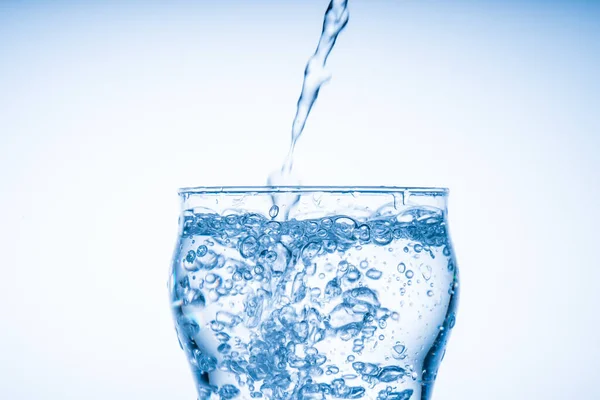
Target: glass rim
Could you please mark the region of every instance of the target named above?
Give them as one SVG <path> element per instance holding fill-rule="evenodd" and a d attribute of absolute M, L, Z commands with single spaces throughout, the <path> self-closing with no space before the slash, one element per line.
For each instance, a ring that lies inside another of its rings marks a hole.
<path fill-rule="evenodd" d="M 420 187 L 386 186 L 304 186 L 300 185 L 298 186 L 211 186 L 185 187 L 178 190 L 178 195 L 195 194 L 259 194 L 282 193 L 309 193 L 313 192 L 336 193 L 369 193 L 373 194 L 380 193 L 384 194 L 388 193 L 404 193 L 408 192 L 412 194 L 438 196 L 447 196 L 449 192 L 449 188 L 439 187 Z"/>

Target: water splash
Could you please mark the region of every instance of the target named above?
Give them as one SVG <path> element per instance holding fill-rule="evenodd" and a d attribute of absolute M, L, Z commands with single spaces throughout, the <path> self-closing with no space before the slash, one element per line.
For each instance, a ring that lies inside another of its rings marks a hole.
<path fill-rule="evenodd" d="M 268 178 L 267 185 L 272 186 L 293 186 L 299 184 L 299 180 L 292 175 L 293 163 L 293 157 L 296 144 L 304 129 L 308 117 L 323 84 L 332 77 L 326 70 L 327 60 L 336 42 L 338 36 L 347 24 L 349 19 L 348 0 L 331 0 L 325 14 L 322 33 L 316 50 L 306 65 L 301 93 L 297 105 L 297 111 L 293 122 L 291 144 L 287 155 L 280 170 L 274 171 Z"/>

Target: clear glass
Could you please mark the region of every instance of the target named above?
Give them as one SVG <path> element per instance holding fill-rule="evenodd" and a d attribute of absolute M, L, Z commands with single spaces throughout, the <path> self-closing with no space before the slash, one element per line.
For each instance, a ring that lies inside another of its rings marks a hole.
<path fill-rule="evenodd" d="M 169 282 L 171 303 L 178 337 L 193 373 L 199 399 L 316 399 L 353 398 L 403 400 L 431 399 L 433 386 L 450 332 L 455 323 L 458 294 L 458 270 L 447 227 L 447 190 L 433 188 L 367 187 L 221 187 L 180 189 L 182 204 L 178 236 Z"/>

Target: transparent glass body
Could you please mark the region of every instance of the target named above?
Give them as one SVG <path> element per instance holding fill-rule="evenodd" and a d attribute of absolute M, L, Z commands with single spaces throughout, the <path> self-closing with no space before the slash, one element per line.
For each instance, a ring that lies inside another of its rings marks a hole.
<path fill-rule="evenodd" d="M 184 188 L 180 192 L 182 203 L 178 237 L 169 280 L 170 298 L 178 337 L 193 373 L 199 399 L 320 399 L 353 398 L 403 400 L 431 399 L 433 386 L 450 332 L 455 323 L 458 294 L 458 270 L 447 227 L 447 189 L 428 188 L 366 187 L 271 187 L 237 188 Z"/>

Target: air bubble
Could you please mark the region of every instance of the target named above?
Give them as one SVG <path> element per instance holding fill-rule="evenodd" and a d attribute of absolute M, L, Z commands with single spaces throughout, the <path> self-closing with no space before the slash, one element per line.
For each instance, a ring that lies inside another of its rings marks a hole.
<path fill-rule="evenodd" d="M 406 347 L 398 342 L 397 343 L 397 344 L 393 346 L 393 349 L 395 353 L 395 357 L 400 356 L 402 356 L 406 349 Z"/>
<path fill-rule="evenodd" d="M 406 267 L 405 263 L 401 262 L 400 262 L 397 267 L 398 272 L 402 274 L 405 273 L 406 269 Z"/>
<path fill-rule="evenodd" d="M 411 362 L 422 363 L 428 347 L 420 348 L 420 343 L 435 337 L 440 320 L 433 321 L 436 296 L 455 289 L 444 282 L 436 264 L 429 258 L 432 254 L 450 257 L 451 251 L 443 224 L 428 217 L 433 211 L 418 208 L 407 211 L 410 222 L 398 222 L 395 216 L 389 219 L 383 214 L 357 223 L 352 219 L 338 216 L 324 219 L 275 221 L 275 213 L 272 207 L 267 216 L 201 214 L 188 211 L 192 221 L 184 221 L 182 242 L 188 244 L 195 239 L 198 245 L 193 262 L 202 272 L 190 273 L 181 267 L 189 253 L 186 247 L 180 248 L 176 256 L 179 261 L 177 274 L 171 277 L 179 338 L 188 355 L 201 346 L 198 356 L 190 360 L 197 374 L 217 369 L 232 374 L 227 380 L 206 388 L 208 395 L 222 399 L 243 397 L 242 393 L 222 391 L 226 381 L 250 398 L 274 396 L 285 397 L 290 390 L 298 398 L 357 398 L 385 400 L 409 400 L 413 392 L 398 388 L 408 383 L 414 370 L 400 364 L 418 349 Z M 442 258 L 444 271 L 454 269 L 453 258 Z M 442 326 L 447 330 L 455 324 L 452 312 Z M 418 332 L 408 327 L 413 319 L 424 328 Z M 399 340 L 417 339 L 407 348 Z M 232 208 L 244 208 L 242 200 Z M 400 325 L 400 312 L 406 321 Z"/>
<path fill-rule="evenodd" d="M 258 243 L 255 237 L 251 236 L 246 237 L 241 243 L 240 254 L 245 258 L 249 258 L 255 255 L 258 249 Z"/>
<path fill-rule="evenodd" d="M 336 374 L 339 372 L 339 368 L 337 366 L 333 365 L 329 366 L 328 365 L 326 373 L 329 375 Z"/>
<path fill-rule="evenodd" d="M 381 369 L 379 373 L 378 378 L 381 382 L 392 382 L 396 381 L 401 378 L 405 375 L 405 370 L 397 366 L 388 366 Z"/>
<path fill-rule="evenodd" d="M 374 268 L 370 268 L 366 273 L 366 276 L 371 279 L 376 280 L 380 279 L 382 275 L 382 273 L 381 271 Z"/>
<path fill-rule="evenodd" d="M 221 399 L 226 400 L 232 399 L 238 396 L 240 392 L 235 386 L 230 384 L 225 384 L 227 385 L 223 385 L 219 391 L 219 395 Z"/>
<path fill-rule="evenodd" d="M 340 272 L 344 272 L 348 269 L 349 263 L 346 261 L 340 261 L 338 265 L 338 269 Z"/>
<path fill-rule="evenodd" d="M 198 257 L 202 257 L 206 255 L 208 251 L 208 250 L 207 246 L 203 245 L 201 245 L 197 248 L 196 252 Z"/>
<path fill-rule="evenodd" d="M 449 246 L 445 245 L 447 246 L 444 246 L 443 251 L 443 255 L 447 257 L 448 257 L 452 254 L 451 253 Z"/>
<path fill-rule="evenodd" d="M 353 283 L 360 279 L 361 278 L 361 274 L 358 269 L 354 267 L 350 267 L 346 273 L 345 278 L 348 282 Z"/>
<path fill-rule="evenodd" d="M 370 229 L 368 225 L 362 224 L 364 225 L 359 226 L 355 231 L 357 238 L 358 239 L 362 241 L 369 241 L 370 239 Z"/>
<path fill-rule="evenodd" d="M 449 320 L 448 324 L 450 329 L 451 329 L 455 326 L 456 320 L 455 314 L 453 313 L 452 313 L 449 318 Z"/>
<path fill-rule="evenodd" d="M 277 205 L 273 205 L 270 209 L 269 212 L 269 216 L 272 218 L 276 218 L 279 213 L 279 207 Z"/>
<path fill-rule="evenodd" d="M 303 248 L 302 253 L 302 258 L 305 264 L 310 264 L 312 259 L 316 257 L 318 255 L 322 248 L 322 246 L 320 242 L 312 242 L 310 243 L 309 243 Z"/>
<path fill-rule="evenodd" d="M 223 311 L 218 311 L 216 315 L 216 321 L 226 327 L 230 328 L 235 326 L 239 324 L 242 320 L 239 316 Z"/>
<path fill-rule="evenodd" d="M 219 332 L 215 334 L 215 336 L 218 340 L 222 342 L 226 342 L 230 340 L 230 336 L 226 333 L 222 332 Z"/>
<path fill-rule="evenodd" d="M 220 345 L 219 345 L 217 349 L 218 352 L 221 353 L 227 353 L 231 350 L 231 346 L 228 344 L 224 343 Z"/>
<path fill-rule="evenodd" d="M 186 261 L 189 263 L 193 263 L 194 262 L 196 257 L 196 253 L 192 250 L 191 250 L 187 253 L 186 257 Z"/>
<path fill-rule="evenodd" d="M 183 304 L 188 306 L 197 307 L 201 307 L 205 306 L 206 301 L 203 295 L 199 290 L 191 289 L 187 292 L 187 293 L 185 298 L 183 300 Z"/>
<path fill-rule="evenodd" d="M 213 273 L 210 273 L 206 275 L 205 279 L 206 287 L 210 289 L 216 289 L 220 287 L 222 283 L 222 279 L 220 276 Z"/>
<path fill-rule="evenodd" d="M 430 281 L 428 280 L 431 279 L 432 271 L 432 269 L 430 265 L 428 265 L 422 264 L 420 267 L 420 271 L 423 277 L 426 281 Z"/>

